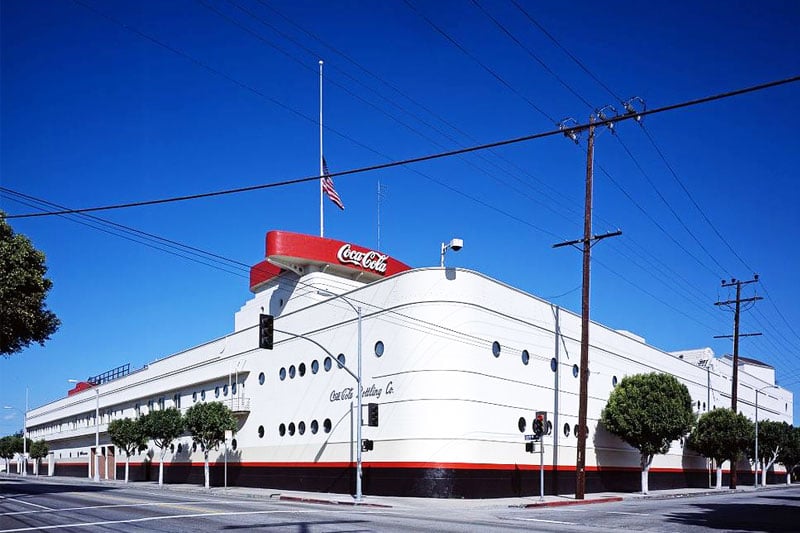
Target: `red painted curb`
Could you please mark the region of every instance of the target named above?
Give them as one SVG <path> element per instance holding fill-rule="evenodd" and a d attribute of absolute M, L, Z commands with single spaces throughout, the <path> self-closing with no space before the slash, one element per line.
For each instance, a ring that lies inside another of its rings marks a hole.
<path fill-rule="evenodd" d="M 311 498 L 292 496 L 281 495 L 278 500 L 305 503 L 336 505 L 344 505 L 364 507 L 369 507 L 390 508 L 393 506 L 383 504 L 348 501 L 340 501 Z"/>
<path fill-rule="evenodd" d="M 583 500 L 559 500 L 555 501 L 526 504 L 521 507 L 525 508 L 546 507 L 553 507 L 575 505 L 581 505 L 616 502 L 623 501 L 623 497 L 605 497 L 607 498 L 602 498 Z"/>

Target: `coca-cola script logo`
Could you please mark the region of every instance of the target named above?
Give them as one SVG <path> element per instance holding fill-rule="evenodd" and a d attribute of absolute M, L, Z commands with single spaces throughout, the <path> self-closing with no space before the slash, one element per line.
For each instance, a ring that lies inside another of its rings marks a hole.
<path fill-rule="evenodd" d="M 337 255 L 338 260 L 342 263 L 347 263 L 357 265 L 364 269 L 374 271 L 385 275 L 387 267 L 386 261 L 389 255 L 383 255 L 375 251 L 370 251 L 364 252 L 353 250 L 350 244 L 345 244 L 338 250 Z"/>

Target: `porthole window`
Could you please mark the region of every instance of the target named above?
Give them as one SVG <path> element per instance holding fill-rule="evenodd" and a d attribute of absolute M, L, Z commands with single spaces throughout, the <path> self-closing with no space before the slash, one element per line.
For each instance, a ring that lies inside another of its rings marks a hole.
<path fill-rule="evenodd" d="M 301 436 L 302 435 L 305 433 L 306 427 L 305 423 L 302 421 L 298 423 L 298 432 Z"/>
<path fill-rule="evenodd" d="M 300 377 L 303 377 L 305 375 L 306 371 L 306 367 L 305 363 L 300 363 L 298 367 L 298 373 Z"/>
<path fill-rule="evenodd" d="M 558 364 L 556 359 L 554 358 L 552 358 L 550 362 L 550 365 L 551 371 L 556 372 L 558 367 Z"/>
<path fill-rule="evenodd" d="M 618 379 L 617 376 L 613 376 L 612 379 L 612 387 L 616 387 L 618 383 Z"/>
<path fill-rule="evenodd" d="M 553 429 L 553 425 L 551 421 L 547 421 L 545 434 L 549 435 L 551 434 Z"/>
<path fill-rule="evenodd" d="M 572 370 L 573 376 L 577 378 L 579 374 L 579 368 L 577 364 L 574 364 Z"/>
<path fill-rule="evenodd" d="M 221 387 L 217 386 L 215 388 L 215 397 L 219 397 L 220 393 L 220 388 Z"/>
<path fill-rule="evenodd" d="M 231 386 L 231 393 L 235 395 L 237 392 L 237 383 L 235 382 L 233 382 Z"/>
<path fill-rule="evenodd" d="M 279 370 L 279 377 L 281 381 L 285 380 L 286 378 L 286 369 L 287 368 L 283 367 Z"/>
<path fill-rule="evenodd" d="M 293 436 L 295 433 L 295 425 L 293 422 L 288 425 L 288 432 L 290 436 Z"/>
<path fill-rule="evenodd" d="M 522 362 L 525 366 L 529 364 L 530 356 L 528 350 L 523 350 L 521 354 L 521 358 Z"/>
<path fill-rule="evenodd" d="M 238 445 L 237 440 L 235 437 L 231 442 L 231 446 L 232 450 L 236 451 Z"/>
<path fill-rule="evenodd" d="M 204 401 L 205 401 L 206 395 L 205 390 L 204 390 L 202 391 L 201 392 L 201 400 Z"/>
<path fill-rule="evenodd" d="M 228 386 L 227 384 L 223 386 L 223 396 L 227 396 L 228 394 Z"/>
<path fill-rule="evenodd" d="M 319 368 L 319 364 L 317 360 L 313 360 L 311 364 L 312 375 L 318 373 Z"/>
<path fill-rule="evenodd" d="M 192 397 L 193 402 L 194 404 L 197 400 L 197 391 L 193 392 Z"/>
<path fill-rule="evenodd" d="M 573 428 L 573 433 L 576 438 L 578 438 L 579 434 L 579 429 L 577 424 L 575 424 Z"/>
<path fill-rule="evenodd" d="M 701 406 L 701 402 L 699 399 L 697 402 L 697 409 L 700 410 Z"/>
<path fill-rule="evenodd" d="M 317 433 L 319 428 L 317 420 L 313 420 L 310 425 L 311 432 L 312 434 L 316 434 Z"/>
<path fill-rule="evenodd" d="M 289 368 L 289 376 L 292 380 L 294 378 L 296 374 L 296 370 L 294 365 L 291 365 Z"/>
<path fill-rule="evenodd" d="M 702 407 L 703 405 L 703 409 L 705 412 L 706 408 L 706 402 L 703 402 Z"/>
<path fill-rule="evenodd" d="M 337 357 L 338 367 L 340 368 L 344 368 L 346 364 L 346 360 L 345 355 L 340 353 Z"/>
<path fill-rule="evenodd" d="M 263 385 L 265 381 L 265 376 L 264 372 L 261 372 L 258 377 L 258 381 L 260 385 Z"/>
<path fill-rule="evenodd" d="M 523 434 L 527 426 L 526 425 L 526 421 L 524 417 L 520 417 L 518 421 L 518 427 L 520 432 Z"/>
<path fill-rule="evenodd" d="M 280 436 L 284 436 L 286 433 L 286 428 L 285 424 L 281 423 L 279 426 L 279 434 Z"/>
<path fill-rule="evenodd" d="M 496 358 L 500 356 L 501 351 L 501 347 L 498 341 L 494 341 L 492 345 L 492 352 L 493 354 Z"/>
<path fill-rule="evenodd" d="M 323 428 L 325 433 L 330 433 L 330 432 L 332 428 L 332 424 L 330 419 L 325 419 L 323 424 Z"/>
<path fill-rule="evenodd" d="M 258 430 L 258 434 L 259 438 L 263 438 L 265 432 L 263 424 L 262 426 L 259 426 Z"/>
<path fill-rule="evenodd" d="M 384 343 L 381 341 L 377 341 L 375 344 L 374 348 L 374 352 L 376 356 L 376 357 L 380 357 L 383 355 L 384 351 Z"/>
<path fill-rule="evenodd" d="M 324 361 L 324 368 L 326 372 L 330 370 L 332 366 L 332 361 L 330 357 L 326 357 Z"/>
<path fill-rule="evenodd" d="M 565 437 L 569 437 L 570 433 L 570 427 L 569 423 L 565 423 L 563 428 L 563 432 Z"/>

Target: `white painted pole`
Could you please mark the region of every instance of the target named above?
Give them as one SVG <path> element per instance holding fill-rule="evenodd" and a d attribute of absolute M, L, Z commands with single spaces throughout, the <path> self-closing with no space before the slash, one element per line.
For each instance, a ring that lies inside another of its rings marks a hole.
<path fill-rule="evenodd" d="M 29 409 L 28 388 L 26 386 L 26 399 L 25 410 L 23 420 L 23 460 L 22 462 L 23 466 L 22 475 L 25 476 L 27 475 L 27 413 Z"/>
<path fill-rule="evenodd" d="M 320 158 L 319 162 L 320 174 L 319 187 L 320 209 L 320 237 L 324 237 L 324 210 L 323 173 L 323 90 L 323 62 L 321 59 L 319 62 L 319 142 Z"/>
<path fill-rule="evenodd" d="M 363 423 L 362 404 L 362 313 L 362 309 L 359 305 L 357 308 L 358 322 L 358 367 L 357 372 L 358 376 L 357 383 L 358 388 L 357 401 L 357 445 L 356 449 L 357 453 L 357 473 L 356 502 L 362 502 L 362 427 Z"/>
<path fill-rule="evenodd" d="M 100 481 L 99 470 L 99 451 L 100 453 L 99 444 L 99 388 L 95 387 L 96 399 L 96 419 L 95 417 L 96 440 L 94 462 L 94 481 L 98 482 Z"/>

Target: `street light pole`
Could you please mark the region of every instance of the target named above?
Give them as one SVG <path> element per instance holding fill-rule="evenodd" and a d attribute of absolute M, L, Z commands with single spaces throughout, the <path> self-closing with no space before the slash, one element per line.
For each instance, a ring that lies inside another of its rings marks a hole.
<path fill-rule="evenodd" d="M 758 479 L 758 473 L 760 462 L 758 447 L 758 394 L 762 391 L 771 388 L 775 388 L 775 385 L 770 385 L 760 389 L 756 389 L 755 394 L 755 453 L 754 461 L 755 463 L 754 467 L 755 473 L 754 488 L 757 488 L 759 484 Z"/>
<path fill-rule="evenodd" d="M 26 454 L 27 456 L 27 434 L 27 421 L 28 399 L 28 390 L 26 387 L 26 409 L 24 412 L 17 408 L 12 406 L 8 405 L 3 406 L 4 409 L 15 410 L 23 415 L 23 437 L 22 435 L 23 443 L 22 466 L 22 472 L 19 473 L 24 476 L 27 475 Z"/>
<path fill-rule="evenodd" d="M 95 435 L 95 445 L 94 468 L 94 482 L 100 482 L 99 471 L 99 388 L 95 387 L 96 399 Z"/>

